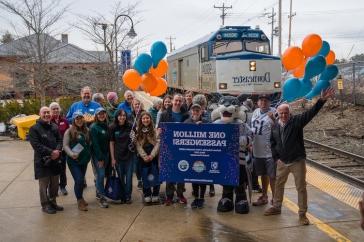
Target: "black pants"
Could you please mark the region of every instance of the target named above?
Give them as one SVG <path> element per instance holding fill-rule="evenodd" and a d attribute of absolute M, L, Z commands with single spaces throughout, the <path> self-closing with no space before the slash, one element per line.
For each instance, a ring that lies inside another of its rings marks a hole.
<path fill-rule="evenodd" d="M 200 184 L 192 183 L 193 193 L 194 197 L 197 198 L 204 199 L 204 197 L 206 190 L 206 184 Z"/>
<path fill-rule="evenodd" d="M 66 162 L 66 155 L 64 151 L 63 151 L 61 155 L 61 172 L 60 174 L 59 185 L 61 188 L 65 188 L 67 184 L 66 167 L 67 167 Z"/>

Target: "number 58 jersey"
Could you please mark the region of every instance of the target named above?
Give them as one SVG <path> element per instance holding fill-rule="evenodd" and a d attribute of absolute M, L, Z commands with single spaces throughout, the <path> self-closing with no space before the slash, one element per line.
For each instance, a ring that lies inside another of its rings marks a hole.
<path fill-rule="evenodd" d="M 259 158 L 268 158 L 272 157 L 270 142 L 271 128 L 275 122 L 269 117 L 268 113 L 274 113 L 277 111 L 273 108 L 269 108 L 268 111 L 263 113 L 259 107 L 252 113 L 251 124 L 251 128 L 253 135 L 253 153 L 254 157 Z"/>

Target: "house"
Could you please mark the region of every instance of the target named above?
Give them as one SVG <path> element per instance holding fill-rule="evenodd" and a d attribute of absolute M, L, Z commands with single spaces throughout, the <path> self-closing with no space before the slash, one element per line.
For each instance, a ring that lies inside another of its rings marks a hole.
<path fill-rule="evenodd" d="M 0 45 L 0 94 L 5 95 L 13 95 L 22 96 L 35 93 L 34 76 L 34 70 L 40 62 L 46 64 L 47 76 L 47 82 L 40 88 L 44 88 L 49 96 L 53 96 L 78 94 L 82 86 L 89 85 L 93 87 L 96 91 L 102 91 L 113 86 L 110 79 L 111 71 L 108 53 L 103 51 L 88 51 L 81 48 L 68 42 L 68 35 L 63 34 L 60 41 L 51 36 L 45 34 L 37 36 L 36 34 L 17 39 L 9 43 Z"/>

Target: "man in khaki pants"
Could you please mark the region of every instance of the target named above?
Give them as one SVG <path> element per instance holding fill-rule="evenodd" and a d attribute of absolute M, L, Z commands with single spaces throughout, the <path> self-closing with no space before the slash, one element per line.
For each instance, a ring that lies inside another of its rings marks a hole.
<path fill-rule="evenodd" d="M 301 225 L 309 225 L 309 221 L 306 216 L 307 208 L 306 172 L 306 163 L 305 165 L 306 154 L 304 146 L 303 133 L 303 129 L 319 111 L 323 106 L 328 98 L 334 96 L 334 90 L 330 88 L 322 92 L 320 98 L 311 109 L 301 114 L 292 116 L 290 112 L 288 104 L 283 104 L 279 106 L 277 110 L 279 118 L 277 122 L 273 126 L 270 140 L 273 159 L 277 162 L 277 168 L 274 201 L 273 206 L 266 210 L 264 216 L 280 214 L 284 193 L 284 187 L 288 177 L 289 173 L 293 174 L 295 181 L 296 189 L 298 193 L 299 219 Z"/>

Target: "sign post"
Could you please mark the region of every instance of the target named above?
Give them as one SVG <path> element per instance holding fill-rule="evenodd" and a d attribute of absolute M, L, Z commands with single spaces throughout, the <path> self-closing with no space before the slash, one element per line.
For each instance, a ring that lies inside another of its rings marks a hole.
<path fill-rule="evenodd" d="M 341 103 L 340 102 L 341 112 L 341 116 L 343 116 L 343 80 L 341 75 L 339 75 L 337 79 L 337 86 L 340 93 Z"/>

